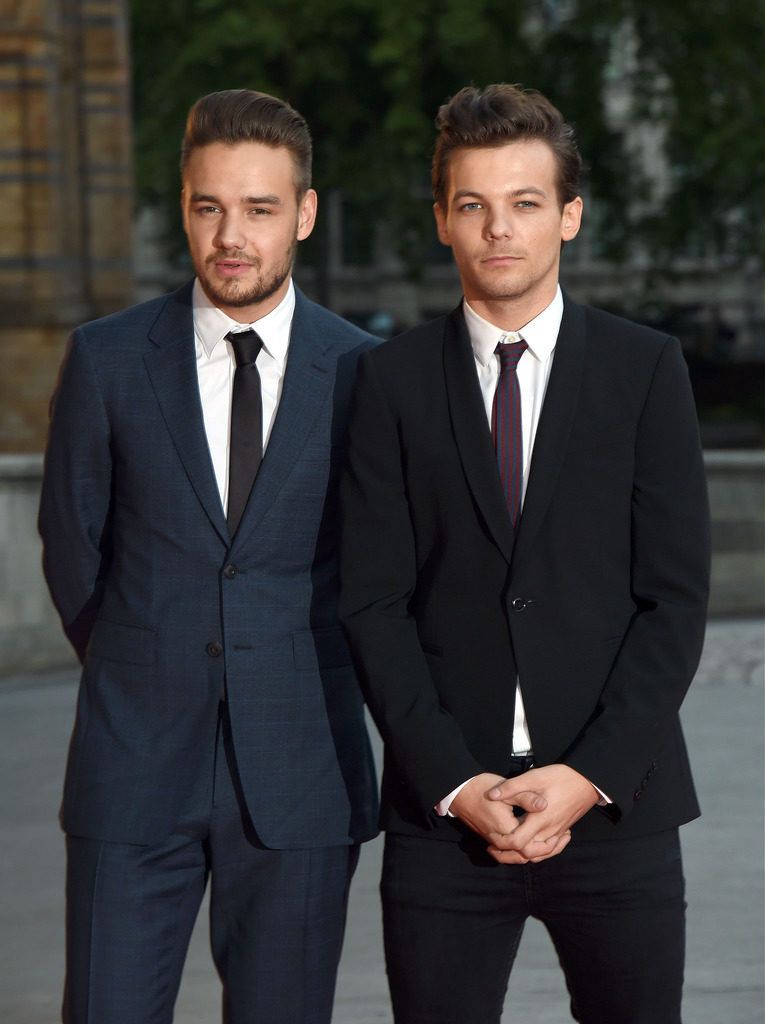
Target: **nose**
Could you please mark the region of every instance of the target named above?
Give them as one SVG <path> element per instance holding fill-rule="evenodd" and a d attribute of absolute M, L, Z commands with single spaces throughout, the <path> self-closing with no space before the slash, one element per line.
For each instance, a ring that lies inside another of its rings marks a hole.
<path fill-rule="evenodd" d="M 488 208 L 484 224 L 484 234 L 487 239 L 495 239 L 511 237 L 513 233 L 511 216 L 500 206 Z"/>
<path fill-rule="evenodd" d="M 221 216 L 218 223 L 214 241 L 214 245 L 218 248 L 225 250 L 236 249 L 243 249 L 247 243 L 243 233 L 239 219 L 234 213 L 228 212 Z"/>

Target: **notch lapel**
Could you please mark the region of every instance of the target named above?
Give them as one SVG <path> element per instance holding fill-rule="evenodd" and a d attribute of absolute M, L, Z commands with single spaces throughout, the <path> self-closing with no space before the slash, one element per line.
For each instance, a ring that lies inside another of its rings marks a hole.
<path fill-rule="evenodd" d="M 314 423 L 320 411 L 329 399 L 334 381 L 333 362 L 330 352 L 332 345 L 315 327 L 308 300 L 296 289 L 296 302 L 291 329 L 287 361 L 282 391 L 272 431 L 254 484 L 234 541 L 235 546 L 244 541 L 260 521 L 276 498 L 312 431 Z"/>
<path fill-rule="evenodd" d="M 585 320 L 583 307 L 571 302 L 564 294 L 564 311 L 547 388 L 534 443 L 529 477 L 514 555 L 514 568 L 519 565 L 533 544 L 553 495 L 565 454 L 579 395 L 585 360 Z"/>
<path fill-rule="evenodd" d="M 491 436 L 476 371 L 474 357 L 461 305 L 447 317 L 444 339 L 444 366 L 448 401 L 455 438 L 466 478 L 488 528 L 505 559 L 510 563 L 513 553 L 514 533 L 504 497 Z"/>
<path fill-rule="evenodd" d="M 230 541 L 205 432 L 196 365 L 192 308 L 192 283 L 169 295 L 149 333 L 149 338 L 156 347 L 145 356 L 145 364 L 166 425 L 191 484 L 211 523 L 228 547 Z"/>

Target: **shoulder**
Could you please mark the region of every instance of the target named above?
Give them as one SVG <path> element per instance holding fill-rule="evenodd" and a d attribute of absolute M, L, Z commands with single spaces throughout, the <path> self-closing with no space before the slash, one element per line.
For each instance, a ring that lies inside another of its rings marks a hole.
<path fill-rule="evenodd" d="M 191 283 L 187 283 L 177 290 L 82 324 L 73 331 L 73 339 L 75 343 L 95 344 L 99 345 L 122 342 L 136 344 L 145 343 L 153 327 L 164 312 L 171 307 L 189 318 L 189 324 L 192 324 L 191 299 Z"/>
<path fill-rule="evenodd" d="M 295 313 L 296 320 L 309 323 L 312 329 L 320 334 L 325 341 L 344 351 L 371 349 L 381 343 L 381 339 L 307 298 L 297 287 Z"/>
<path fill-rule="evenodd" d="M 564 309 L 564 323 L 571 318 L 579 317 L 585 332 L 588 343 L 598 347 L 604 351 L 611 351 L 621 357 L 626 357 L 656 359 L 669 344 L 672 348 L 679 344 L 676 339 L 651 327 L 593 306 L 576 304 L 566 298 Z"/>
<path fill-rule="evenodd" d="M 434 360 L 442 360 L 443 344 L 449 316 L 443 315 L 432 320 L 414 327 L 381 344 L 370 354 L 369 359 L 383 372 L 389 371 L 397 373 L 404 369 L 413 370 L 419 366 L 431 366 Z"/>

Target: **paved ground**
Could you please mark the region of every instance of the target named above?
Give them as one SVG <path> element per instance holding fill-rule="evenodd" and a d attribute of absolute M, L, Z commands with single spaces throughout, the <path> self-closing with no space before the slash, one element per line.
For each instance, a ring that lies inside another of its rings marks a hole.
<path fill-rule="evenodd" d="M 683 830 L 689 905 L 689 940 L 684 1024 L 762 1024 L 765 1014 L 763 988 L 763 625 L 759 620 L 711 623 L 702 667 L 684 707 L 684 721 L 705 815 Z M 0 682 L 0 819 L 3 823 L 3 862 L 0 913 L 0 1023 L 5 1024 L 52 1024 L 57 1020 L 62 967 L 63 843 L 54 821 L 75 694 L 75 674 L 66 672 L 14 677 Z M 382 960 L 376 887 L 380 854 L 380 841 L 366 846 L 354 884 L 334 1024 L 391 1024 Z M 505 1020 L 534 1024 L 565 1024 L 569 1019 L 565 992 L 550 941 L 534 922 L 527 929 L 510 985 Z M 219 1018 L 219 993 L 207 953 L 204 915 L 200 915 L 178 1004 L 175 1024 L 214 1024 Z"/>

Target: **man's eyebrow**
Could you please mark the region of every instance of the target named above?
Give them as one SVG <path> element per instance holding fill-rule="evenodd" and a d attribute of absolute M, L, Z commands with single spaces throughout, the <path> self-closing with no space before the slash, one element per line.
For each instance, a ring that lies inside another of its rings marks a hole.
<path fill-rule="evenodd" d="M 538 195 L 542 197 L 547 197 L 548 193 L 544 190 L 538 187 L 532 186 L 529 186 L 514 190 L 511 194 L 512 196 L 517 197 L 528 194 Z"/>
<path fill-rule="evenodd" d="M 482 195 L 478 190 L 464 189 L 460 189 L 455 192 L 452 198 L 452 202 L 469 197 L 478 199 L 482 199 Z"/>
<path fill-rule="evenodd" d="M 523 195 L 532 194 L 547 198 L 548 193 L 544 190 L 534 186 L 526 186 L 511 191 L 509 195 L 513 197 L 519 197 Z M 452 202 L 466 198 L 483 199 L 483 195 L 480 191 L 473 189 L 461 189 L 456 191 L 452 198 Z"/>
<path fill-rule="evenodd" d="M 279 196 L 272 194 L 268 194 L 263 196 L 245 196 L 241 197 L 240 202 L 247 205 L 281 205 L 282 201 Z M 196 192 L 191 195 L 191 203 L 205 202 L 220 204 L 220 199 L 214 195 Z"/>

